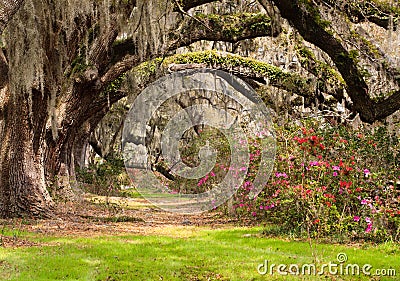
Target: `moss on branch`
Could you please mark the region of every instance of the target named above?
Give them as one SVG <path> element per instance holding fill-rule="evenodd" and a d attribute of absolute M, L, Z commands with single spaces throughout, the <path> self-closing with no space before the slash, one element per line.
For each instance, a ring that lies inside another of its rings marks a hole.
<path fill-rule="evenodd" d="M 170 46 L 170 50 L 173 50 L 179 47 L 187 46 L 199 40 L 218 41 L 222 41 L 235 43 L 242 40 L 265 36 L 276 36 L 282 31 L 272 27 L 272 19 L 265 14 L 261 13 L 245 13 L 221 15 L 215 14 L 202 14 L 198 13 L 192 18 L 188 19 L 186 23 L 176 32 L 172 32 L 170 35 L 170 39 L 177 42 Z"/>
<path fill-rule="evenodd" d="M 218 31 L 220 31 L 227 36 L 239 36 L 245 32 L 253 31 L 254 32 L 262 32 L 271 29 L 271 18 L 265 14 L 261 13 L 242 13 L 238 14 L 219 15 L 215 14 L 197 14 L 195 17 L 202 21 L 207 26 L 211 29 Z"/>
<path fill-rule="evenodd" d="M 143 63 L 134 69 L 133 72 L 145 81 L 150 77 L 155 77 L 160 71 L 163 75 L 171 64 L 182 64 L 191 65 L 196 64 L 211 68 L 229 71 L 251 79 L 264 78 L 269 82 L 269 85 L 274 86 L 299 95 L 309 97 L 314 94 L 314 90 L 308 79 L 297 74 L 284 71 L 278 67 L 250 58 L 232 54 L 215 51 L 203 51 L 199 52 L 192 52 L 184 54 L 178 54 L 163 59 L 159 58 Z"/>

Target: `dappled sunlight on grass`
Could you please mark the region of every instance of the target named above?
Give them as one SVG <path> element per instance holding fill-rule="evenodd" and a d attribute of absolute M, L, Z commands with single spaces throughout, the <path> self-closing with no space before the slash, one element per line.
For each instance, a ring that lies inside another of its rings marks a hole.
<path fill-rule="evenodd" d="M 290 241 L 278 238 L 267 238 L 262 235 L 262 228 L 237 227 L 226 229 L 213 229 L 209 227 L 181 226 L 157 228 L 150 235 L 128 235 L 123 233 L 117 236 L 91 237 L 67 237 L 39 236 L 38 234 L 26 233 L 21 236 L 46 246 L 11 248 L 0 248 L 0 280 L 195 280 L 290 280 L 289 276 L 261 275 L 257 272 L 257 266 L 267 260 L 276 264 L 298 264 L 313 263 L 320 264 L 336 261 L 336 255 L 341 252 L 346 253 L 351 263 L 370 264 L 375 268 L 395 268 L 400 272 L 399 263 L 400 257 L 399 244 L 387 243 L 376 246 L 370 244 L 349 246 L 343 245 L 315 244 L 311 250 L 308 241 Z M 321 280 L 317 277 L 303 278 L 301 280 Z M 293 276 L 292 280 L 299 280 Z"/>

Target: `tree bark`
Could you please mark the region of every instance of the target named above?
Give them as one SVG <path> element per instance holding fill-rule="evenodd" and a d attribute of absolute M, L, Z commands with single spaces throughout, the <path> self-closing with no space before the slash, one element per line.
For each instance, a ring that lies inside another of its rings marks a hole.
<path fill-rule="evenodd" d="M 4 113 L 4 124 L 2 138 L 2 144 L 0 158 L 0 217 L 20 217 L 24 216 L 45 217 L 53 216 L 54 204 L 46 188 L 44 169 L 42 161 L 43 151 L 43 129 L 40 121 L 45 114 L 43 110 L 37 110 L 34 112 L 30 112 L 28 102 L 29 98 L 25 94 L 9 92 L 7 102 L 7 109 Z M 40 106 L 44 102 L 44 98 L 37 92 L 32 93 L 32 106 Z"/>

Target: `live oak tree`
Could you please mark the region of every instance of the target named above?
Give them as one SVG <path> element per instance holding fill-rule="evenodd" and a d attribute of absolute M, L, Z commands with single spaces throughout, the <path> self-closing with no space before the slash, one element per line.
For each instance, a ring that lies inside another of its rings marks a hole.
<path fill-rule="evenodd" d="M 0 4 L 0 29 L 3 33 L 0 53 L 1 125 L 0 176 L 0 213 L 2 217 L 23 216 L 51 216 L 54 211 L 53 196 L 72 196 L 71 183 L 75 175 L 75 164 L 94 129 L 113 104 L 129 93 L 120 85 L 146 63 L 147 77 L 146 83 L 155 79 L 166 62 L 178 64 L 199 64 L 229 70 L 258 85 L 267 84 L 312 100 L 316 92 L 322 92 L 339 101 L 346 98 L 346 105 L 364 121 L 373 122 L 391 115 L 399 108 L 400 100 L 398 67 L 394 56 L 377 47 L 367 32 L 363 33 L 357 24 L 364 21 L 395 33 L 399 9 L 390 3 L 375 1 L 340 1 L 276 0 L 244 1 L 182 0 L 122 0 L 80 1 L 30 0 L 20 1 L 2 0 Z M 175 56 L 176 51 L 201 41 L 228 42 L 234 47 L 255 38 L 282 36 L 286 31 L 281 26 L 286 20 L 294 29 L 292 44 L 300 65 L 298 70 L 285 69 L 249 58 L 220 52 L 203 52 Z M 386 81 L 379 96 L 373 96 L 370 90 L 373 75 Z"/>

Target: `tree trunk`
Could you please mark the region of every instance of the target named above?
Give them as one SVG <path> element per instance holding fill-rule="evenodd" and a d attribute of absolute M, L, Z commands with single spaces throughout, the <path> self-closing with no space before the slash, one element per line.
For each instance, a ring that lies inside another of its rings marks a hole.
<path fill-rule="evenodd" d="M 25 94 L 19 93 L 13 94 L 11 90 L 4 115 L 2 141 L 0 160 L 0 213 L 1 217 L 20 217 L 24 216 L 47 217 L 51 216 L 54 209 L 54 204 L 46 188 L 44 171 L 42 158 L 43 154 L 43 142 L 44 136 L 43 123 L 43 119 L 46 119 L 46 106 L 43 108 L 44 97 L 38 92 L 32 94 L 32 103 L 30 107 L 29 102 L 30 98 Z M 31 112 L 31 108 L 37 108 Z"/>
<path fill-rule="evenodd" d="M 47 139 L 47 149 L 45 161 L 46 178 L 52 187 L 52 197 L 64 200 L 76 200 L 81 192 L 77 184 L 75 168 L 78 161 L 80 160 L 83 149 L 87 143 L 90 135 L 107 111 L 104 101 L 100 100 L 100 102 L 93 104 L 94 97 L 100 95 L 99 89 L 95 89 L 93 84 L 89 82 L 84 82 L 75 87 L 67 98 L 61 102 L 66 109 L 58 131 L 58 138 L 54 141 L 49 132 Z M 117 100 L 110 99 L 113 104 Z"/>

